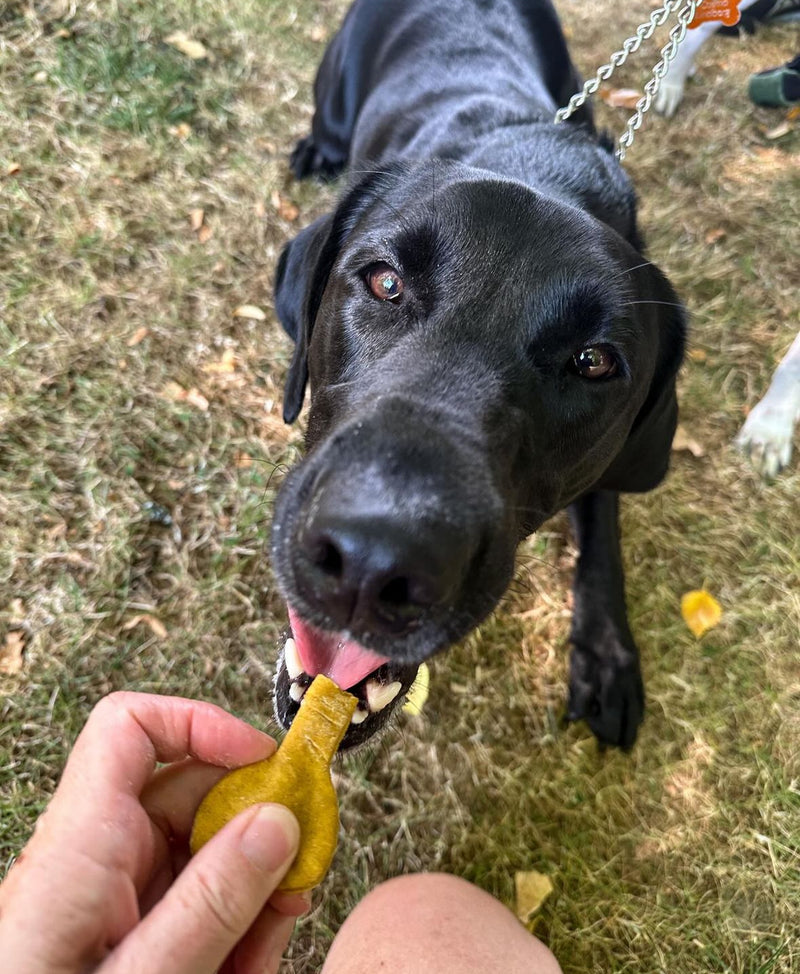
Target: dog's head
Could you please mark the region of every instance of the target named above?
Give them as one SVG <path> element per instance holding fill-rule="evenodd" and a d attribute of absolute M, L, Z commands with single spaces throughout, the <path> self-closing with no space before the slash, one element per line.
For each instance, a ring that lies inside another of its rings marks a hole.
<path fill-rule="evenodd" d="M 342 746 L 358 745 L 380 728 L 414 680 L 419 663 L 463 637 L 491 612 L 511 580 L 517 543 L 590 487 L 646 491 L 666 472 L 676 413 L 674 383 L 683 348 L 684 314 L 666 278 L 619 235 L 579 209 L 544 198 L 523 185 L 460 166 L 437 164 L 370 174 L 347 191 L 335 212 L 310 225 L 283 251 L 277 271 L 276 309 L 295 344 L 283 409 L 288 423 L 298 417 L 308 383 L 312 399 L 307 431 L 308 457 L 287 476 L 276 505 L 271 546 L 275 569 L 289 608 L 292 637 L 278 665 L 275 711 L 287 727 L 312 676 L 322 671 L 363 700 Z"/>

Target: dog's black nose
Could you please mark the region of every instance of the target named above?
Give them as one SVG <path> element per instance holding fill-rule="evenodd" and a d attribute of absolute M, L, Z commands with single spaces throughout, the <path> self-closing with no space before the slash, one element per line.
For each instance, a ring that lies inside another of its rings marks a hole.
<path fill-rule="evenodd" d="M 295 565 L 296 578 L 304 599 L 325 615 L 333 628 L 387 634 L 399 634 L 412 630 L 430 609 L 446 601 L 457 589 L 465 567 L 463 542 L 438 526 L 422 523 L 412 524 L 391 514 L 360 513 L 351 500 L 344 505 L 338 491 L 319 497 L 299 534 Z"/>

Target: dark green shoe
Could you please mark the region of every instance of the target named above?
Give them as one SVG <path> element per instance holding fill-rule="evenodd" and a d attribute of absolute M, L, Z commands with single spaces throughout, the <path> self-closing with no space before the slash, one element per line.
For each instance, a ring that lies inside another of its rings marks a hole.
<path fill-rule="evenodd" d="M 789 107 L 800 104 L 800 54 L 792 60 L 781 66 L 754 74 L 749 78 L 748 93 L 750 98 L 755 104 L 766 107 Z"/>

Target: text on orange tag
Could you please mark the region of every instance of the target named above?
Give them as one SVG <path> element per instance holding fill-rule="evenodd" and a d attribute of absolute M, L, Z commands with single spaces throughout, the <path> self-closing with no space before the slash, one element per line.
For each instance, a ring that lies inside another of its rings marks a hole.
<path fill-rule="evenodd" d="M 739 22 L 740 17 L 739 4 L 740 0 L 704 0 L 696 10 L 693 19 L 688 25 L 689 29 L 695 28 L 704 22 L 720 21 L 727 26 L 733 26 Z"/>

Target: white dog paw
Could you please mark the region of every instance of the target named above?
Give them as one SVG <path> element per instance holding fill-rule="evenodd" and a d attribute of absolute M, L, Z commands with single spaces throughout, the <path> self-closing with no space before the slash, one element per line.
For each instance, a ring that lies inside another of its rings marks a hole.
<path fill-rule="evenodd" d="M 792 409 L 783 404 L 774 405 L 764 399 L 752 409 L 735 441 L 736 447 L 747 454 L 758 471 L 765 477 L 774 477 L 787 466 L 791 457 L 795 417 Z"/>
<path fill-rule="evenodd" d="M 683 98 L 684 88 L 683 82 L 671 81 L 665 78 L 655 97 L 653 104 L 655 111 L 659 114 L 669 118 L 673 116 L 677 110 Z"/>

